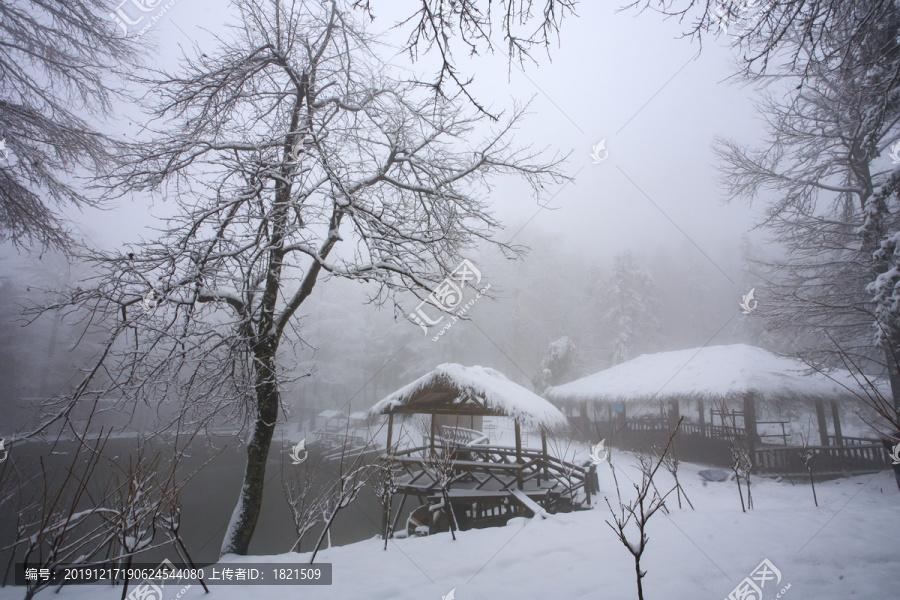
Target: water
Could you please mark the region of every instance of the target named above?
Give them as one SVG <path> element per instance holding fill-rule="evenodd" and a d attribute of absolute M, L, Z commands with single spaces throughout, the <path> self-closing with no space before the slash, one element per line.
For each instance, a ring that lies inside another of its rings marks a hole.
<path fill-rule="evenodd" d="M 198 564 L 215 562 L 241 486 L 246 460 L 246 450 L 232 438 L 221 437 L 209 440 L 218 447 L 211 447 L 206 440 L 194 441 L 181 465 L 182 473 L 188 473 L 209 461 L 188 483 L 182 493 L 181 533 L 192 559 Z M 270 449 L 261 514 L 250 547 L 250 554 L 264 555 L 288 552 L 296 541 L 294 526 L 282 487 L 282 475 L 287 479 L 292 469 L 303 469 L 305 465 L 293 466 L 288 455 L 291 446 L 275 438 Z M 360 494 L 355 503 L 340 512 L 332 527 L 331 537 L 333 545 L 343 545 L 380 535 L 381 507 L 368 485 Z M 53 447 L 49 443 L 33 442 L 16 445 L 0 471 L 0 477 L 6 477 L 13 467 L 30 476 L 39 475 L 41 457 L 48 472 L 56 472 L 53 481 L 70 465 L 76 446 L 75 442 L 61 442 Z M 137 439 L 119 438 L 107 441 L 103 454 L 123 466 L 138 452 Z M 0 507 L 0 548 L 14 541 L 16 522 L 14 509 L 8 503 Z M 176 562 L 176 556 L 170 547 L 142 553 L 136 560 L 142 562 L 159 562 L 165 557 Z M 96 495 L 110 478 L 110 466 L 101 463 L 89 487 Z M 322 530 L 321 525 L 306 534 L 301 549 L 306 552 L 312 549 Z M 160 468 L 165 470 L 172 452 L 157 442 L 153 450 L 163 453 L 164 461 Z M 308 461 L 313 462 L 316 457 L 312 449 Z M 86 460 L 84 453 L 79 460 L 83 464 Z M 330 465 L 336 474 L 337 465 Z"/>

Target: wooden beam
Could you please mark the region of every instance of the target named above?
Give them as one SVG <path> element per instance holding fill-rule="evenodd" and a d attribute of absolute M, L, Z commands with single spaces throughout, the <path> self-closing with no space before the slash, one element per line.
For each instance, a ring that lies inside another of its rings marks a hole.
<path fill-rule="evenodd" d="M 387 437 L 387 441 L 386 452 L 389 453 L 391 452 L 392 442 L 393 418 L 393 413 L 389 414 L 389 419 Z"/>
<path fill-rule="evenodd" d="M 544 459 L 547 460 L 548 458 L 548 448 L 547 444 L 546 431 L 542 426 L 541 431 L 542 453 Z"/>
<path fill-rule="evenodd" d="M 387 540 L 390 535 L 389 525 L 390 523 L 390 512 L 389 503 L 383 507 L 382 529 L 383 539 Z M 386 449 L 386 455 L 391 453 L 393 421 L 393 414 L 389 414 L 389 418 Z M 388 469 L 392 467 L 389 463 Z"/>
<path fill-rule="evenodd" d="M 760 444 L 760 440 L 758 432 L 755 399 L 755 393 L 749 392 L 744 395 L 743 401 L 744 423 L 744 428 L 748 439 L 749 451 L 752 460 L 755 454 L 755 448 Z"/>
<path fill-rule="evenodd" d="M 509 416 L 505 412 L 493 409 L 483 409 L 469 405 L 456 406 L 448 405 L 444 408 L 439 405 L 431 405 L 427 406 L 404 406 L 393 408 L 392 410 L 382 412 L 382 414 L 404 414 L 408 415 L 425 414 L 454 415 L 495 416 Z"/>
<path fill-rule="evenodd" d="M 669 429 L 672 430 L 680 420 L 680 408 L 678 399 L 671 399 L 669 402 L 669 408 L 667 416 L 667 424 Z"/>
<path fill-rule="evenodd" d="M 826 418 L 825 414 L 824 403 L 820 398 L 815 401 L 815 407 L 819 431 L 820 441 L 822 446 L 828 446 L 828 431 Z"/>
<path fill-rule="evenodd" d="M 840 419 L 840 415 L 836 401 L 832 400 L 830 401 L 833 423 L 835 433 L 836 443 L 839 446 L 843 446 L 842 429 Z"/>
<path fill-rule="evenodd" d="M 519 490 L 510 490 L 509 493 L 512 499 L 513 499 L 521 506 L 530 512 L 535 517 L 539 516 L 543 519 L 549 518 L 546 511 L 536 502 Z"/>
<path fill-rule="evenodd" d="M 432 455 L 434 453 L 435 445 L 436 416 L 436 413 L 433 409 L 431 417 L 430 438 L 430 447 L 432 451 Z"/>
<path fill-rule="evenodd" d="M 545 477 L 549 479 L 549 475 L 547 467 L 548 455 L 548 451 L 546 433 L 545 429 L 542 426 L 541 431 L 542 454 L 545 464 L 543 471 Z M 540 486 L 540 477 L 537 482 Z"/>
<path fill-rule="evenodd" d="M 514 420 L 515 426 L 516 459 L 518 465 L 522 463 L 522 446 L 520 425 L 517 419 Z M 523 482 L 521 470 L 517 470 L 517 486 L 519 490 L 523 489 Z"/>

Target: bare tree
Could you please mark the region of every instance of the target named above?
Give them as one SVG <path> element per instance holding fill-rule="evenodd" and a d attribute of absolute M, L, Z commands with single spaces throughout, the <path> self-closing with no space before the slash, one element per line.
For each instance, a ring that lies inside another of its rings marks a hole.
<path fill-rule="evenodd" d="M 84 556 L 89 559 L 104 550 L 114 539 L 114 533 L 98 515 L 107 511 L 112 513 L 116 511 L 95 504 L 86 510 L 79 510 L 83 498 L 89 491 L 84 483 L 93 475 L 102 457 L 102 450 L 108 439 L 108 434 L 98 436 L 92 447 L 77 448 L 69 467 L 61 478 L 50 472 L 42 456 L 40 462 L 41 470 L 40 481 L 29 491 L 30 480 L 20 480 L 16 486 L 17 503 L 10 497 L 19 520 L 15 540 L 0 550 L 9 553 L 7 573 L 18 554 L 22 563 L 46 568 Z M 40 580 L 27 582 L 25 598 L 30 599 L 39 591 L 47 587 L 49 582 Z M 109 491 L 102 500 L 109 499 Z"/>
<path fill-rule="evenodd" d="M 870 414 L 855 412 L 874 432 L 878 433 L 883 431 L 885 427 L 890 427 L 896 430 L 900 430 L 900 418 L 894 406 L 892 398 L 886 396 L 879 380 L 867 373 L 861 364 L 855 361 L 850 353 L 842 349 L 839 343 L 832 338 L 833 344 L 845 370 L 850 373 L 855 383 L 849 386 L 845 380 L 835 378 L 831 372 L 810 362 L 806 363 L 812 369 L 823 375 L 855 397 L 860 404 L 861 408 L 866 408 Z M 896 364 L 900 363 L 900 357 L 889 347 L 891 360 Z"/>
<path fill-rule="evenodd" d="M 353 503 L 366 485 L 372 470 L 370 466 L 358 466 L 360 456 L 346 470 L 342 460 L 337 479 L 324 496 L 324 501 L 316 504 L 320 510 L 324 526 L 311 555 L 310 564 L 314 564 L 315 558 L 323 543 L 327 539 L 329 549 L 331 545 L 331 528 L 339 512 Z"/>
<path fill-rule="evenodd" d="M 817 498 L 815 487 L 813 469 L 813 460 L 817 454 L 811 449 L 809 430 L 805 434 L 800 432 L 801 448 L 798 452 L 807 470 L 810 480 L 815 506 L 818 507 Z"/>
<path fill-rule="evenodd" d="M 682 495 L 693 510 L 694 508 L 686 493 L 680 484 L 678 477 L 678 470 L 680 462 L 677 456 L 676 447 L 674 442 L 669 452 L 658 451 L 663 458 L 663 466 L 672 476 L 675 482 L 675 488 L 677 496 L 679 508 L 683 508 L 681 500 Z"/>
<path fill-rule="evenodd" d="M 497 2 L 481 0 L 417 0 L 418 8 L 400 23 L 399 28 L 408 27 L 410 31 L 404 49 L 413 60 L 432 52 L 439 54 L 440 66 L 433 81 L 424 83 L 440 95 L 448 94 L 448 85 L 459 91 L 484 114 L 490 114 L 469 91 L 472 77 L 459 73 L 454 56 L 454 46 L 470 55 L 499 50 L 507 55 L 509 60 L 521 63 L 536 62 L 535 52 L 541 49 L 548 51 L 553 39 L 557 38 L 564 18 L 568 15 L 574 15 L 576 2 L 572 0 L 501 0 Z M 354 0 L 353 5 L 366 11 L 374 19 L 373 9 L 377 9 L 380 0 Z M 501 32 L 502 45 L 498 45 L 492 36 L 497 24 Z"/>
<path fill-rule="evenodd" d="M 306 534 L 317 526 L 321 519 L 326 482 L 324 481 L 323 462 L 320 458 L 309 456 L 303 464 L 302 469 L 291 469 L 290 474 L 286 479 L 282 473 L 282 483 L 285 499 L 289 507 L 294 525 L 297 539 L 290 551 L 300 552 L 303 538 Z"/>
<path fill-rule="evenodd" d="M 642 580 L 648 572 L 641 570 L 641 558 L 647 546 L 649 539 L 646 533 L 648 522 L 659 509 L 665 507 L 665 499 L 676 488 L 674 487 L 664 494 L 658 492 L 653 480 L 663 462 L 663 458 L 668 452 L 683 417 L 671 434 L 659 457 L 655 461 L 646 456 L 638 456 L 641 478 L 640 484 L 632 482 L 637 496 L 627 503 L 623 501 L 615 467 L 609 462 L 617 493 L 617 509 L 613 509 L 607 497 L 605 499 L 614 523 L 606 522 L 629 552 L 634 558 L 638 600 L 643 600 Z M 630 523 L 637 529 L 638 537 L 636 541 L 630 540 L 627 531 Z"/>
<path fill-rule="evenodd" d="M 490 216 L 482 194 L 495 174 L 522 176 L 538 192 L 546 182 L 563 180 L 556 160 L 544 161 L 539 152 L 513 147 L 508 137 L 522 110 L 482 139 L 473 132 L 484 117 L 394 78 L 373 52 L 374 43 L 339 2 L 283 4 L 274 0 L 235 0 L 241 21 L 219 50 L 185 61 L 182 74 L 149 81 L 155 99 L 153 140 L 130 149 L 111 179 L 111 194 L 153 190 L 171 201 L 176 210 L 157 238 L 122 252 L 97 252 L 92 256 L 101 274 L 92 288 L 74 291 L 55 306 L 84 309 L 92 322 L 105 325 L 113 333 L 96 370 L 113 374 L 117 391 L 135 400 L 169 398 L 180 404 L 177 418 L 201 425 L 215 418 L 245 419 L 250 427 L 244 481 L 221 552 L 246 553 L 259 515 L 267 457 L 280 411 L 280 388 L 285 382 L 278 355 L 299 342 L 299 310 L 321 279 L 336 277 L 371 283 L 371 303 L 400 305 L 397 294 L 408 290 L 421 299 L 456 267 L 463 251 L 484 240 L 516 255 L 521 249 L 489 240 L 500 224 Z"/>
<path fill-rule="evenodd" d="M 27 0 L 0 4 L 0 240 L 11 240 L 17 244 L 34 244 L 71 250 L 73 239 L 57 208 L 65 205 L 81 207 L 95 204 L 96 200 L 85 193 L 83 185 L 73 182 L 78 170 L 83 167 L 92 176 L 111 167 L 118 143 L 115 139 L 100 132 L 91 121 L 109 116 L 115 95 L 110 79 L 115 71 L 134 64 L 136 55 L 133 40 L 118 35 L 106 16 L 111 8 L 106 0 L 73 0 L 60 3 Z"/>
<path fill-rule="evenodd" d="M 730 465 L 733 473 L 732 478 L 737 483 L 742 510 L 744 512 L 752 507 L 750 487 L 750 476 L 753 466 L 753 458 L 746 442 L 746 434 L 737 428 L 735 412 L 728 412 L 726 402 L 722 400 L 715 403 L 722 416 L 728 437 L 728 443 L 732 458 Z M 747 494 L 747 500 L 745 504 L 741 483 L 742 479 L 746 482 Z"/>
<path fill-rule="evenodd" d="M 384 541 L 384 549 L 387 550 L 388 541 L 393 535 L 391 518 L 393 499 L 397 492 L 401 478 L 404 472 L 402 466 L 395 463 L 393 450 L 388 448 L 385 455 L 376 464 L 376 471 L 372 479 L 372 483 L 376 496 L 381 504 L 384 517 L 384 526 L 382 534 Z"/>
<path fill-rule="evenodd" d="M 857 2 L 846 3 L 850 14 L 825 1 L 836 12 L 826 17 L 846 16 L 822 39 L 810 39 L 791 33 L 778 42 L 788 51 L 794 51 L 803 59 L 804 69 L 787 68 L 766 81 L 796 85 L 796 90 L 785 99 L 767 98 L 762 107 L 768 122 L 769 138 L 763 148 L 751 149 L 732 141 L 720 141 L 719 153 L 724 162 L 724 181 L 732 198 L 757 199 L 763 191 L 773 191 L 776 199 L 767 206 L 764 224 L 786 248 L 787 258 L 761 264 L 773 280 L 761 297 L 759 315 L 767 319 L 773 328 L 793 334 L 809 359 L 831 367 L 840 362 L 828 338 L 833 338 L 867 368 L 888 371 L 894 390 L 894 405 L 900 408 L 900 375 L 889 355 L 888 346 L 897 347 L 900 337 L 897 316 L 882 308 L 891 303 L 893 236 L 900 227 L 900 205 L 897 194 L 897 176 L 878 168 L 877 159 L 900 135 L 900 103 L 897 98 L 900 51 L 896 36 L 900 30 L 900 9 L 884 10 L 877 22 L 869 23 L 861 35 L 852 11 L 860 9 Z"/>
<path fill-rule="evenodd" d="M 15 540 L 0 550 L 9 553 L 9 562 L 22 562 L 38 568 L 53 568 L 65 564 L 94 565 L 113 562 L 127 568 L 138 553 L 172 544 L 183 558 L 191 561 L 179 532 L 178 516 L 180 491 L 197 471 L 176 476 L 183 452 L 178 452 L 169 460 L 163 461 L 159 453 L 149 458 L 142 447 L 125 466 L 111 459 L 102 452 L 110 435 L 102 431 L 92 443 L 85 440 L 78 444 L 63 474 L 49 468 L 42 457 L 39 481 L 21 480 L 16 487 L 17 496 L 24 499 L 15 508 L 20 519 Z M 26 582 L 26 600 L 50 585 L 49 581 L 39 579 Z M 105 485 L 97 486 L 100 465 L 108 466 L 113 474 Z M 122 595 L 124 600 L 129 585 L 126 579 Z"/>
<path fill-rule="evenodd" d="M 450 486 L 458 474 L 455 464 L 456 445 L 453 440 L 446 439 L 440 434 L 440 441 L 435 447 L 423 449 L 424 456 L 422 467 L 425 472 L 436 484 L 441 494 L 442 499 L 440 503 L 430 506 L 432 512 L 439 510 L 443 511 L 447 517 L 452 538 L 455 542 L 456 538 L 455 531 L 459 529 L 459 525 L 449 493 Z"/>
<path fill-rule="evenodd" d="M 897 6 L 890 0 L 684 0 L 676 2 L 668 0 L 633 0 L 627 6 L 641 11 L 651 10 L 687 23 L 685 34 L 701 42 L 704 34 L 731 36 L 733 45 L 741 49 L 742 75 L 766 77 L 773 72 L 790 70 L 805 80 L 813 69 L 812 62 L 820 60 L 835 60 L 842 66 L 841 59 L 851 59 L 861 41 L 878 31 L 885 19 L 890 19 Z M 871 56 L 867 66 L 878 66 L 878 61 Z M 888 67 L 897 75 L 897 63 Z M 797 39 L 804 41 L 804 49 L 796 44 Z"/>

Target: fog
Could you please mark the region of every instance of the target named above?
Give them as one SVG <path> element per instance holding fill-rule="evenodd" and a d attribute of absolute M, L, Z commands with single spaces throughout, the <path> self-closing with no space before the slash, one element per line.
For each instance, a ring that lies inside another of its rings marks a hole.
<path fill-rule="evenodd" d="M 494 237 L 528 248 L 521 260 L 507 260 L 490 248 L 468 257 L 491 285 L 490 296 L 470 311 L 471 322 L 462 322 L 437 343 L 390 306 L 365 305 L 366 286 L 333 280 L 318 286 L 302 330 L 294 369 L 298 375 L 315 371 L 319 375 L 299 385 L 290 403 L 303 406 L 305 385 L 336 385 L 335 397 L 317 402 L 338 408 L 350 401 L 364 405 L 402 385 L 409 377 L 446 361 L 493 366 L 522 384 L 534 375 L 550 341 L 566 334 L 577 343 L 581 373 L 588 373 L 610 364 L 602 336 L 601 280 L 609 277 L 616 254 L 629 253 L 651 274 L 661 329 L 641 352 L 683 348 L 710 342 L 758 341 L 759 333 L 738 318 L 737 302 L 756 283 L 748 274 L 746 247 L 768 252 L 764 234 L 752 230 L 760 215 L 745 203 L 724 203 L 711 146 L 716 135 L 751 144 L 763 135 L 752 106 L 759 92 L 729 79 L 734 70 L 735 51 L 711 37 L 701 45 L 681 36 L 685 28 L 678 23 L 591 2 L 579 7 L 579 17 L 565 20 L 565 32 L 547 54 L 534 53 L 538 63 L 510 64 L 501 44 L 494 53 L 467 59 L 460 50 L 460 69 L 474 78 L 472 94 L 494 114 L 507 114 L 516 104 L 529 103 L 528 114 L 514 135 L 515 143 L 567 156 L 564 171 L 572 180 L 548 189 L 538 199 L 520 182 L 503 177 L 492 182 L 489 207 L 504 226 Z M 2 262 L 5 340 L 16 356 L 4 362 L 10 392 L 4 395 L 7 406 L 53 389 L 62 392 L 90 350 L 74 347 L 81 333 L 76 323 L 44 316 L 25 330 L 14 317 L 17 305 L 47 301 L 40 291 L 74 284 L 91 273 L 89 266 L 45 252 L 6 247 Z M 174 72 L 181 51 L 193 54 L 215 44 L 213 34 L 226 33 L 228 16 L 217 3 L 194 0 L 178 2 L 145 38 L 147 66 Z M 95 209 L 67 212 L 75 231 L 90 246 L 114 249 L 153 235 L 155 221 L 172 213 L 164 198 L 136 194 Z M 140 114 L 134 103 L 121 103 L 101 130 L 141 138 Z M 380 6 L 371 28 L 382 33 L 387 44 L 398 49 L 405 39 L 404 28 L 391 29 L 399 14 Z M 423 77 L 433 65 L 427 56 L 415 63 L 400 51 L 382 59 Z M 593 146 L 605 138 L 608 160 L 595 165 L 590 154 Z M 411 297 L 402 300 L 406 314 L 418 303 Z M 37 356 L 56 366 L 50 374 Z"/>
<path fill-rule="evenodd" d="M 900 74 L 900 8 L 835 23 L 806 23 L 791 3 L 769 3 L 758 10 L 769 17 L 730 37 L 715 30 L 714 5 L 700 2 L 680 18 L 604 2 L 576 2 L 548 43 L 515 47 L 496 12 L 509 7 L 529 27 L 541 20 L 539 4 L 564 10 L 567 0 L 541 2 L 176 0 L 141 36 L 111 13 L 108 26 L 125 34 L 97 48 L 98 61 L 119 44 L 138 53 L 100 71 L 112 102 L 105 112 L 73 100 L 68 109 L 104 136 L 113 170 L 104 174 L 100 159 L 62 160 L 57 146 L 57 176 L 91 200 L 77 206 L 48 193 L 39 199 L 70 231 L 74 244 L 60 247 L 17 236 L 0 211 L 0 558 L 9 560 L 0 598 L 18 560 L 38 565 L 239 561 L 249 554 L 276 564 L 334 563 L 334 598 L 454 598 L 594 597 L 643 598 L 642 553 L 650 538 L 648 597 L 720 597 L 747 573 L 778 574 L 779 598 L 796 582 L 796 597 L 875 598 L 898 582 L 876 573 L 897 534 L 891 465 L 899 487 L 900 402 L 900 273 L 900 107 L 886 61 Z M 37 153 L 1 156 L 0 169 L 41 190 Z M 144 596 L 153 577 L 139 586 L 103 592 L 132 600 L 179 600 L 188 589 Z M 53 142 L 7 136 L 9 110 L 0 96 L 0 144 L 54 148 Z M 412 9 L 439 19 L 447 38 L 417 38 Z M 464 27 L 471 4 L 493 9 L 482 38 Z M 50 584 L 19 564 L 16 585 L 48 595 Z M 767 77 L 747 76 L 749 52 L 764 48 Z M 560 574 L 543 582 L 528 564 L 539 564 Z M 144 19 L 160 2 L 131 0 Z M 65 597 L 88 600 L 85 586 L 66 586 Z M 0 5 L 0 60 L 9 34 Z M 52 76 L 34 75 L 49 91 L 61 86 Z M 812 541 L 849 505 L 827 534 Z"/>

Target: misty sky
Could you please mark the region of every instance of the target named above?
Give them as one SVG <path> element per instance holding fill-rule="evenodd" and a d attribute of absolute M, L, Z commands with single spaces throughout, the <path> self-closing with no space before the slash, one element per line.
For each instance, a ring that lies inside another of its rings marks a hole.
<path fill-rule="evenodd" d="M 685 243 L 685 236 L 669 221 L 670 217 L 696 244 L 707 250 L 732 241 L 736 246 L 753 221 L 751 210 L 741 205 L 722 206 L 711 145 L 716 134 L 752 143 L 762 135 L 761 123 L 752 115 L 756 90 L 729 81 L 737 51 L 727 47 L 722 39 L 705 38 L 703 46 L 680 35 L 685 26 L 654 13 L 615 12 L 613 2 L 579 4 L 578 17 L 565 20 L 559 46 L 551 49 L 551 58 L 537 54 L 541 64 L 510 68 L 504 52 L 467 61 L 460 47 L 460 66 L 475 77 L 476 97 L 495 112 L 508 111 L 516 101 L 532 99 L 531 113 L 513 138 L 518 145 L 530 144 L 563 154 L 572 152 L 565 170 L 576 179 L 568 185 L 549 190 L 546 199 L 554 210 L 541 210 L 522 183 L 498 180 L 489 200 L 508 230 L 497 237 L 505 241 L 530 220 L 528 227 L 571 249 L 604 260 L 616 251 Z M 228 33 L 225 24 L 229 16 L 220 0 L 179 0 L 143 39 L 147 66 L 173 71 L 181 52 L 215 48 L 214 33 Z M 112 248 L 137 237 L 149 223 L 148 214 L 165 215 L 165 207 L 145 196 L 122 200 L 106 211 L 68 212 L 82 234 L 96 244 Z M 373 32 L 385 32 L 385 42 L 398 48 L 405 38 L 403 31 L 389 30 L 410 3 L 375 1 L 377 20 L 368 27 Z M 141 117 L 134 104 L 120 106 L 118 122 L 103 124 L 102 129 L 133 137 Z M 428 58 L 412 65 L 405 55 L 391 54 L 386 47 L 384 59 L 427 77 L 431 72 Z M 590 147 L 605 137 L 610 159 L 599 165 L 591 164 Z"/>

